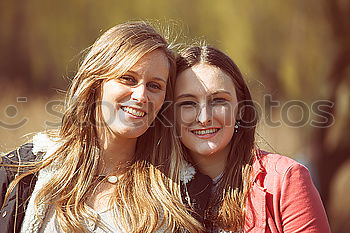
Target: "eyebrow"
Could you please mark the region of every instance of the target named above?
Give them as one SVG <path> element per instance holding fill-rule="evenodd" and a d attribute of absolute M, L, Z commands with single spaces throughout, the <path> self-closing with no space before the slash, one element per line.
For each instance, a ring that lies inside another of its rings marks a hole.
<path fill-rule="evenodd" d="M 183 95 L 179 95 L 176 99 L 184 98 L 189 97 L 195 98 L 195 96 L 191 94 L 181 94 Z"/>
<path fill-rule="evenodd" d="M 232 96 L 230 92 L 222 90 L 218 90 L 220 91 L 216 91 L 212 93 L 210 93 L 210 97 L 211 96 L 218 94 L 224 94 L 222 93 Z M 183 95 L 179 95 L 176 99 L 184 98 L 189 97 L 194 98 L 196 97 L 192 94 L 181 94 Z"/>
<path fill-rule="evenodd" d="M 165 83 L 167 82 L 163 79 L 158 77 L 153 77 L 153 79 L 160 81 L 164 83 Z"/>
<path fill-rule="evenodd" d="M 164 79 L 157 77 L 153 77 L 151 78 L 162 82 L 165 84 L 167 83 Z M 140 75 L 136 72 L 132 70 L 128 70 L 126 73 L 126 74 L 129 73 L 135 74 L 139 76 Z"/>
<path fill-rule="evenodd" d="M 233 95 L 229 92 L 224 90 L 218 90 L 220 91 L 216 91 L 212 93 L 211 94 L 211 95 L 222 94 L 226 94 L 231 96 Z"/>

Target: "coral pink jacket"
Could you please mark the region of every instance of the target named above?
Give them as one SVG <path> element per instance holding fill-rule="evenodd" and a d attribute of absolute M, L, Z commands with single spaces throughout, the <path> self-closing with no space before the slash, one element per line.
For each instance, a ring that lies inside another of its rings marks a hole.
<path fill-rule="evenodd" d="M 274 233 L 291 233 L 306 232 L 329 233 L 330 229 L 324 208 L 318 192 L 311 179 L 309 172 L 306 167 L 289 158 L 279 155 L 262 152 L 253 164 L 253 182 L 251 190 L 247 203 L 247 212 L 244 232 L 259 233 L 265 232 Z"/>

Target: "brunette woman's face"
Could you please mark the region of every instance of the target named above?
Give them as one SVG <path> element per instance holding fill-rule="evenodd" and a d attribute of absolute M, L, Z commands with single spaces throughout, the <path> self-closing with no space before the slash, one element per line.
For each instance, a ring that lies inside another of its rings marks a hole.
<path fill-rule="evenodd" d="M 144 55 L 126 74 L 107 81 L 102 85 L 102 115 L 104 120 L 116 136 L 128 138 L 136 138 L 142 135 L 148 128 L 155 118 L 165 99 L 166 89 L 170 66 L 166 55 L 162 50 L 158 49 Z"/>
<path fill-rule="evenodd" d="M 217 153 L 229 148 L 232 137 L 234 133 L 235 117 L 237 113 L 237 98 L 234 84 L 231 77 L 220 69 L 215 66 L 204 64 L 198 64 L 185 70 L 178 75 L 175 88 L 176 112 L 177 130 L 180 136 L 182 142 L 192 155 L 203 156 L 215 155 Z"/>

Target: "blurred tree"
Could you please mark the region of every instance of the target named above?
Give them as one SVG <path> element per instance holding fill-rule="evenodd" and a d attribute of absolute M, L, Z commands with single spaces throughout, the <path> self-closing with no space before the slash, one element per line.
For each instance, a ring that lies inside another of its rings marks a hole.
<path fill-rule="evenodd" d="M 334 55 L 329 61 L 331 65 L 330 71 L 327 75 L 327 79 L 324 84 L 328 86 L 327 100 L 335 104 L 322 109 L 319 121 L 325 122 L 319 127 L 314 129 L 314 143 L 313 141 L 314 160 L 319 170 L 321 194 L 324 202 L 328 203 L 331 184 L 333 180 L 334 176 L 344 163 L 350 158 L 349 154 L 350 148 L 350 135 L 349 131 L 343 129 L 350 129 L 350 116 L 349 111 L 342 111 L 341 107 L 349 110 L 349 105 L 343 107 L 340 102 L 344 95 L 348 97 L 349 90 L 350 62 L 350 1 L 337 0 L 329 1 L 325 0 L 323 3 L 324 9 L 331 28 L 334 50 Z M 344 121 L 343 128 L 339 131 L 333 124 L 342 124 Z M 338 141 L 332 140 L 332 137 L 337 137 Z M 349 100 L 346 100 L 347 104 L 349 104 Z M 340 117 L 341 113 L 345 116 Z M 337 119 L 335 123 L 333 119 Z"/>
<path fill-rule="evenodd" d="M 5 30 L 1 30 L 1 48 L 2 46 L 1 52 L 2 54 L 0 62 L 1 77 L 7 81 L 27 78 L 27 79 L 31 80 L 31 76 L 30 57 L 28 43 L 26 36 L 27 32 L 27 8 L 29 4 L 25 1 L 16 0 L 7 2 L 2 3 L 1 9 L 5 10 L 5 9 L 9 10 L 2 16 L 4 22 L 2 26 Z"/>

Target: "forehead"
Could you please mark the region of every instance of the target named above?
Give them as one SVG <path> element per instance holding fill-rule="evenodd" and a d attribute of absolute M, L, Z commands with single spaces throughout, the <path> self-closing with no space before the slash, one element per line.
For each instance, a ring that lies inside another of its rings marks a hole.
<path fill-rule="evenodd" d="M 231 93 L 232 96 L 236 96 L 235 87 L 231 77 L 216 66 L 204 64 L 199 64 L 185 70 L 179 74 L 176 80 L 175 91 L 175 96 L 186 94 L 196 95 L 209 95 L 213 93 L 223 91 Z"/>
<path fill-rule="evenodd" d="M 155 74 L 156 75 L 158 73 L 163 74 L 163 75 L 168 73 L 169 71 L 170 65 L 167 57 L 164 51 L 160 49 L 157 49 L 148 53 L 147 53 L 138 60 L 129 70 L 138 73 L 143 73 L 147 72 L 151 74 Z M 163 77 L 166 78 L 168 77 Z"/>

